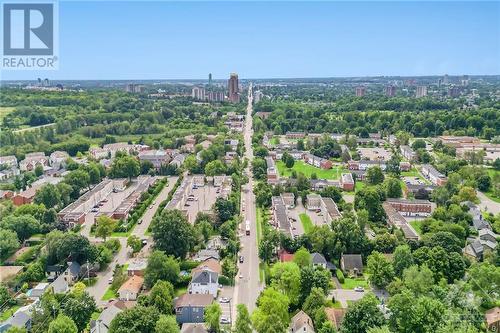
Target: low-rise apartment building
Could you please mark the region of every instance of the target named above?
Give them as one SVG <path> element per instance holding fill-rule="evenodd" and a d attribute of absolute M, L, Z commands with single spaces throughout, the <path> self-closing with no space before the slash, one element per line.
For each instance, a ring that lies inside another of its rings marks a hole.
<path fill-rule="evenodd" d="M 428 164 L 424 164 L 421 169 L 421 171 L 422 175 L 432 182 L 434 185 L 441 186 L 447 183 L 447 177 L 434 168 L 432 165 Z"/>

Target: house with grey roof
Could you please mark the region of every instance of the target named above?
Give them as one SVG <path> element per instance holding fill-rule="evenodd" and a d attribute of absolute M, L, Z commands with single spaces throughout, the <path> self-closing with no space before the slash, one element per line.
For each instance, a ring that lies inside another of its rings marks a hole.
<path fill-rule="evenodd" d="M 193 294 L 185 293 L 174 300 L 175 305 L 174 306 L 176 315 L 176 319 L 178 323 L 182 324 L 187 323 L 204 323 L 204 312 L 205 308 L 213 302 L 213 296 L 208 294 Z"/>
<path fill-rule="evenodd" d="M 217 250 L 205 249 L 201 249 L 196 255 L 194 259 L 196 261 L 204 261 L 211 258 L 218 260 L 220 260 L 220 256 L 218 251 Z"/>
<path fill-rule="evenodd" d="M 343 254 L 341 257 L 340 262 L 341 268 L 344 273 L 350 276 L 353 276 L 362 275 L 363 271 L 363 265 L 362 258 L 360 254 Z"/>
<path fill-rule="evenodd" d="M 189 293 L 194 294 L 211 294 L 214 298 L 217 297 L 218 287 L 218 277 L 219 277 L 218 273 L 207 269 L 203 269 L 203 270 L 195 272 L 189 285 Z"/>
<path fill-rule="evenodd" d="M 472 216 L 472 226 L 475 230 L 490 229 L 491 227 L 488 222 L 484 219 L 480 210 L 478 206 L 470 201 L 466 201 L 461 203 L 463 205 L 467 206 L 469 209 L 468 213 Z"/>
<path fill-rule="evenodd" d="M 208 331 L 206 325 L 203 323 L 184 323 L 181 328 L 181 333 L 208 333 Z"/>
<path fill-rule="evenodd" d="M 316 252 L 311 254 L 312 264 L 313 266 L 318 267 L 327 268 L 327 261 L 323 255 L 319 253 Z"/>
<path fill-rule="evenodd" d="M 499 236 L 495 234 L 492 230 L 488 229 L 480 229 L 478 233 L 480 240 L 486 241 L 497 242 L 497 238 Z"/>
<path fill-rule="evenodd" d="M 469 242 L 463 250 L 464 255 L 465 255 L 471 258 L 479 261 L 482 260 L 484 252 L 484 248 L 479 239 L 470 239 Z"/>

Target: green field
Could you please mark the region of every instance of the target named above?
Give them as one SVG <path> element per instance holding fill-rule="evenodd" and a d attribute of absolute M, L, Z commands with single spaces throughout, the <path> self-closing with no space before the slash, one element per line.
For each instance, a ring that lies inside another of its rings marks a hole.
<path fill-rule="evenodd" d="M 322 169 L 309 165 L 302 161 L 295 161 L 294 166 L 290 169 L 286 168 L 285 164 L 281 161 L 277 161 L 276 165 L 277 165 L 278 170 L 281 177 L 290 177 L 293 169 L 298 173 L 303 173 L 306 177 L 310 178 L 312 174 L 316 174 L 318 179 L 330 179 L 334 180 L 340 178 L 341 173 L 346 172 L 346 169 L 340 166 L 335 166 L 331 169 L 327 170 Z"/>
<path fill-rule="evenodd" d="M 312 230 L 313 226 L 313 224 L 310 217 L 305 213 L 298 214 L 300 219 L 305 233 L 307 234 L 308 233 Z"/>
<path fill-rule="evenodd" d="M 273 137 L 272 139 L 271 137 L 270 143 L 273 145 L 278 145 L 280 143 L 280 139 L 277 137 Z"/>
<path fill-rule="evenodd" d="M 358 286 L 365 288 L 363 289 L 368 289 L 369 287 L 369 285 L 366 279 L 362 278 L 355 278 L 357 279 L 351 278 L 345 278 L 345 279 L 344 283 L 341 284 L 343 289 L 353 289 Z"/>
<path fill-rule="evenodd" d="M 357 192 L 361 190 L 365 187 L 366 187 L 366 186 L 365 182 L 360 181 L 356 181 L 355 184 L 355 192 Z"/>

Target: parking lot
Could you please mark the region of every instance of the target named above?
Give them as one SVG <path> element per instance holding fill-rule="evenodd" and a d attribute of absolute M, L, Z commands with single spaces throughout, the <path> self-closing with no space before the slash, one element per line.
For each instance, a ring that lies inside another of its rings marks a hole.
<path fill-rule="evenodd" d="M 392 153 L 386 149 L 384 148 L 358 148 L 357 150 L 360 155 L 361 159 L 376 161 L 378 160 L 387 161 L 391 159 Z"/>
<path fill-rule="evenodd" d="M 233 304 L 233 298 L 232 300 L 234 289 L 234 287 L 228 286 L 224 286 L 221 291 L 220 291 L 218 296 L 217 301 L 220 305 L 222 310 L 221 319 L 221 323 L 223 323 L 227 320 L 231 324 L 233 319 L 232 316 L 232 312 L 231 312 Z"/>
<path fill-rule="evenodd" d="M 292 227 L 292 236 L 299 236 L 305 233 L 303 226 L 300 219 L 300 214 L 306 214 L 310 217 L 312 224 L 316 226 L 320 226 L 324 224 L 324 221 L 321 213 L 316 213 L 316 211 L 311 210 L 307 210 L 303 205 L 300 198 L 297 199 L 297 205 L 291 209 L 287 208 L 287 213 L 291 223 Z"/>
<path fill-rule="evenodd" d="M 194 187 L 192 183 L 188 188 L 183 200 L 182 200 L 180 208 L 186 211 L 188 217 L 188 221 L 193 224 L 199 211 L 202 212 L 210 213 L 213 205 L 216 202 L 217 198 L 228 194 L 230 187 L 222 186 L 215 187 L 213 184 L 206 184 L 203 186 L 195 186 Z"/>
<path fill-rule="evenodd" d="M 418 177 L 409 176 L 405 176 L 404 178 L 403 176 L 403 181 L 408 185 L 421 185 L 426 183 L 421 179 Z"/>

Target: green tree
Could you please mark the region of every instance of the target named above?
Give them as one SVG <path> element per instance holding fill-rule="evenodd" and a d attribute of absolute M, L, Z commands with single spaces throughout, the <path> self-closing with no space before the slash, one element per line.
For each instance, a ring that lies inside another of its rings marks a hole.
<path fill-rule="evenodd" d="M 306 299 L 302 307 L 303 311 L 308 314 L 312 318 L 316 318 L 318 314 L 318 311 L 324 311 L 325 299 L 325 295 L 323 290 L 319 288 L 314 287 L 309 295 Z"/>
<path fill-rule="evenodd" d="M 171 256 L 166 255 L 163 251 L 154 251 L 148 259 L 148 263 L 144 273 L 145 283 L 146 287 L 150 287 L 156 284 L 158 280 L 162 280 L 167 281 L 171 283 L 176 283 L 180 272 L 180 267 L 178 262 Z"/>
<path fill-rule="evenodd" d="M 250 316 L 247 307 L 243 304 L 238 304 L 237 307 L 237 315 L 234 332 L 237 333 L 252 333 L 252 325 Z"/>
<path fill-rule="evenodd" d="M 300 249 L 295 252 L 293 259 L 294 263 L 295 263 L 301 268 L 305 267 L 313 265 L 312 264 L 312 259 L 311 255 L 308 250 L 303 247 L 300 248 Z"/>
<path fill-rule="evenodd" d="M 368 168 L 367 175 L 367 180 L 369 184 L 373 185 L 382 184 L 384 180 L 384 176 L 382 171 L 380 167 L 376 166 Z"/>
<path fill-rule="evenodd" d="M 290 320 L 288 312 L 289 302 L 288 297 L 270 286 L 264 290 L 259 297 L 257 307 L 252 314 L 252 323 L 255 330 L 259 333 L 281 333 L 286 331 Z"/>
<path fill-rule="evenodd" d="M 61 196 L 58 189 L 55 185 L 49 183 L 44 185 L 39 189 L 37 190 L 33 201 L 37 204 L 42 204 L 48 209 L 56 207 L 61 204 Z"/>
<path fill-rule="evenodd" d="M 205 169 L 205 175 L 209 177 L 212 177 L 216 175 L 220 175 L 225 173 L 226 171 L 226 167 L 224 163 L 222 161 L 218 160 L 214 160 L 206 164 Z"/>
<path fill-rule="evenodd" d="M 97 218 L 97 227 L 95 231 L 95 236 L 100 237 L 101 237 L 105 242 L 107 237 L 111 236 L 111 235 L 115 229 L 117 224 L 117 221 L 105 215 L 102 215 Z"/>
<path fill-rule="evenodd" d="M 171 314 L 173 307 L 173 300 L 175 296 L 174 288 L 171 283 L 166 281 L 158 280 L 154 285 L 149 295 L 149 304 L 156 307 L 160 313 L 165 314 Z"/>
<path fill-rule="evenodd" d="M 403 284 L 410 290 L 417 295 L 423 295 L 427 294 L 432 287 L 434 283 L 433 273 L 425 264 L 420 267 L 413 265 L 403 271 Z"/>
<path fill-rule="evenodd" d="M 386 287 L 390 283 L 394 277 L 394 270 L 392 265 L 381 252 L 373 251 L 371 255 L 367 258 L 367 269 L 370 274 L 370 281 L 376 286 L 382 288 Z"/>
<path fill-rule="evenodd" d="M 136 235 L 132 235 L 128 237 L 127 242 L 127 246 L 129 246 L 132 250 L 133 253 L 135 253 L 139 252 L 142 248 L 142 243 L 141 239 L 137 236 Z"/>
<path fill-rule="evenodd" d="M 151 229 L 156 249 L 163 251 L 167 254 L 183 259 L 194 247 L 197 242 L 197 236 L 194 227 L 187 220 L 186 216 L 180 210 L 164 210 L 161 214 L 153 219 L 151 226 Z"/>
<path fill-rule="evenodd" d="M 109 174 L 113 178 L 129 178 L 129 180 L 134 177 L 137 177 L 140 173 L 140 164 L 138 160 L 132 156 L 126 155 L 121 157 L 115 157 L 111 166 Z"/>
<path fill-rule="evenodd" d="M 180 330 L 176 320 L 175 316 L 160 315 L 159 320 L 158 320 L 155 327 L 155 333 L 180 333 Z"/>
<path fill-rule="evenodd" d="M 2 219 L 0 223 L 0 228 L 7 229 L 15 231 L 20 241 L 22 241 L 30 237 L 35 233 L 39 232 L 40 228 L 40 224 L 37 219 L 30 215 L 23 215 L 17 216 L 11 215 Z"/>
<path fill-rule="evenodd" d="M 393 263 L 394 271 L 396 276 L 401 277 L 405 269 L 413 265 L 414 262 L 410 247 L 407 245 L 401 245 L 395 248 L 393 259 Z"/>
<path fill-rule="evenodd" d="M 207 325 L 210 332 L 220 333 L 220 318 L 222 314 L 222 310 L 219 303 L 214 302 L 205 308 L 204 318 L 205 322 Z"/>
<path fill-rule="evenodd" d="M 19 248 L 20 244 L 17 235 L 15 231 L 4 229 L 0 229 L 0 258 L 4 258 L 11 254 L 12 252 L 18 248 Z"/>
<path fill-rule="evenodd" d="M 127 333 L 131 332 L 142 333 L 150 333 L 155 331 L 156 325 L 160 317 L 158 310 L 154 307 L 146 307 L 139 305 L 132 308 L 127 309 L 117 314 L 111 322 L 109 330 L 110 333 Z"/>
<path fill-rule="evenodd" d="M 228 278 L 233 284 L 234 280 L 234 279 L 238 271 L 238 269 L 235 263 L 234 257 L 231 256 L 225 257 L 222 262 L 222 274 Z"/>
<path fill-rule="evenodd" d="M 386 196 L 389 198 L 398 198 L 402 197 L 403 193 L 402 192 L 402 188 L 399 180 L 394 178 L 387 178 L 385 182 Z"/>
<path fill-rule="evenodd" d="M 272 266 L 271 271 L 271 285 L 277 290 L 281 292 L 286 295 L 292 304 L 298 304 L 299 300 L 300 292 L 300 270 L 296 263 L 290 262 L 278 262 Z"/>
<path fill-rule="evenodd" d="M 48 329 L 48 333 L 77 333 L 78 329 L 76 325 L 71 318 L 65 315 L 61 314 L 58 317 L 50 323 Z"/>
<path fill-rule="evenodd" d="M 36 177 L 40 177 L 42 175 L 44 170 L 42 165 L 37 165 L 35 168 L 34 172 L 36 176 Z"/>
<path fill-rule="evenodd" d="M 79 332 L 81 332 L 85 329 L 91 318 L 92 314 L 96 309 L 96 304 L 94 298 L 90 296 L 86 291 L 81 294 L 73 292 L 70 296 L 65 299 L 62 305 L 62 312 L 70 318 L 72 319 L 78 329 Z"/>
<path fill-rule="evenodd" d="M 341 333 L 366 333 L 370 328 L 383 326 L 385 322 L 383 315 L 377 306 L 378 302 L 377 298 L 372 294 L 367 294 L 360 300 L 350 307 L 348 309 L 344 318 Z"/>

